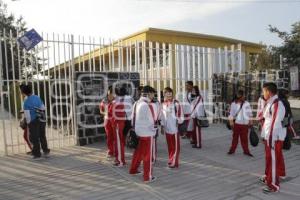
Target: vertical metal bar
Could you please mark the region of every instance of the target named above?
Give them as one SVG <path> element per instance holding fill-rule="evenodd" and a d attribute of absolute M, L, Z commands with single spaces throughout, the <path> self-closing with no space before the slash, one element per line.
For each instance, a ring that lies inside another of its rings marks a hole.
<path fill-rule="evenodd" d="M 163 71 L 163 77 L 162 77 L 164 81 L 163 82 L 163 88 L 167 87 L 167 73 L 166 58 L 166 45 L 164 42 L 162 45 L 162 53 L 163 53 L 162 57 L 163 63 L 162 63 L 163 65 L 163 69 L 162 67 Z"/>
<path fill-rule="evenodd" d="M 51 96 L 47 94 L 46 85 L 46 80 L 45 71 L 46 71 L 45 66 L 45 48 L 44 43 L 46 42 L 42 41 L 41 43 L 42 47 L 42 67 L 43 83 L 44 97 L 45 101 L 44 99 L 45 108 L 46 108 L 45 110 L 46 118 L 48 118 L 48 112 L 49 114 L 48 107 L 48 103 L 47 101 L 48 97 L 47 99 L 48 95 L 50 98 Z M 46 127 L 46 132 L 47 134 L 49 129 L 47 125 Z M 44 33 L 42 33 L 42 38 L 44 38 Z M 49 77 L 48 79 L 47 81 L 49 81 Z M 45 47 L 48 48 L 48 46 Z"/>
<path fill-rule="evenodd" d="M 81 55 L 82 57 L 81 51 L 81 47 L 80 49 L 81 44 L 80 39 L 81 41 L 80 37 L 81 38 L 79 35 L 78 40 L 78 52 L 79 50 L 78 59 L 78 71 L 83 71 L 81 68 Z"/>
<path fill-rule="evenodd" d="M 92 72 L 91 59 L 91 50 L 92 52 L 91 45 L 91 38 L 89 35 L 89 46 L 88 44 L 89 47 L 88 58 L 89 72 Z"/>
<path fill-rule="evenodd" d="M 85 66 L 85 47 L 84 36 L 82 36 L 82 44 L 83 48 L 82 48 L 83 50 L 82 55 L 83 53 L 83 71 L 85 72 L 86 71 Z"/>
<path fill-rule="evenodd" d="M 203 93 L 205 94 L 203 94 L 206 98 L 207 83 L 208 79 L 207 81 L 207 72 L 208 68 L 206 60 L 207 60 L 207 55 L 206 48 L 204 47 L 202 48 L 203 56 L 203 66 L 202 64 L 203 68 L 203 72 L 204 88 Z"/>
<path fill-rule="evenodd" d="M 75 108 L 76 108 L 75 104 L 76 98 L 75 89 L 74 84 L 75 86 L 75 74 L 74 57 L 74 37 L 75 36 L 71 35 L 71 62 L 72 76 L 71 78 L 72 82 L 71 87 L 72 85 L 71 93 L 73 93 L 73 95 L 71 95 L 72 102 L 73 120 L 73 128 L 74 128 L 73 132 L 75 141 L 78 142 L 77 131 L 77 119 L 76 112 Z"/>
<path fill-rule="evenodd" d="M 126 50 L 125 55 L 126 53 L 126 71 L 129 71 L 129 52 L 128 41 L 126 41 L 125 46 Z"/>
<path fill-rule="evenodd" d="M 226 45 L 224 48 L 224 61 L 225 69 L 225 73 L 229 72 L 228 59 L 228 48 Z"/>
<path fill-rule="evenodd" d="M 192 73 L 193 77 L 193 81 L 196 85 L 197 84 L 196 81 L 196 74 L 197 76 L 196 71 L 196 66 L 195 59 L 196 61 L 195 56 L 195 48 L 196 47 L 192 46 L 192 64 L 193 70 L 192 68 L 193 72 Z"/>
<path fill-rule="evenodd" d="M 187 66 L 185 64 L 185 47 L 184 45 L 180 45 L 181 49 L 181 59 L 182 63 L 181 70 L 182 74 L 181 72 L 182 86 L 182 92 L 185 93 L 185 88 L 186 76 L 186 72 Z"/>
<path fill-rule="evenodd" d="M 96 63 L 95 58 L 95 50 L 96 52 L 95 43 L 95 39 L 94 36 L 92 40 L 93 42 L 92 46 L 93 44 L 93 72 L 96 72 L 96 64 L 95 61 Z"/>
<path fill-rule="evenodd" d="M 15 121 L 18 122 L 18 115 L 17 106 L 16 89 L 16 82 L 15 69 L 14 54 L 13 45 L 13 41 L 12 30 L 10 30 L 10 46 L 11 56 L 12 68 L 12 72 L 13 92 L 14 98 L 13 96 L 14 102 L 14 109 Z M 14 132 L 18 134 L 16 135 L 17 139 L 17 143 L 18 153 L 20 153 L 20 144 L 18 131 L 18 127 L 14 127 L 16 132 Z"/>
<path fill-rule="evenodd" d="M 132 44 L 130 40 L 129 47 L 129 58 L 130 68 L 130 72 L 134 71 L 132 69 Z"/>
<path fill-rule="evenodd" d="M 149 50 L 148 48 L 149 52 L 149 61 L 150 65 L 151 79 L 151 86 L 154 87 L 154 73 L 153 58 L 153 44 L 151 40 L 149 43 Z"/>
<path fill-rule="evenodd" d="M 238 45 L 239 59 L 239 71 L 237 72 L 240 72 L 244 71 L 242 61 L 242 45 L 240 42 Z"/>
<path fill-rule="evenodd" d="M 18 42 L 16 42 L 17 46 L 18 61 L 19 79 L 18 77 L 19 81 L 19 82 L 23 82 L 22 72 L 21 57 L 20 47 Z M 23 96 L 20 93 L 19 91 L 20 96 L 19 94 L 19 99 L 21 103 L 21 111 L 22 109 Z M 27 146 L 25 142 L 23 140 L 23 144 L 25 152 L 27 151 Z M 19 38 L 19 30 L 17 30 L 17 34 L 16 38 Z M 19 136 L 20 136 L 18 133 L 18 139 L 19 141 Z"/>
<path fill-rule="evenodd" d="M 6 30 L 4 28 L 3 34 L 4 32 L 4 51 L 6 67 L 6 77 L 8 96 L 9 112 L 8 110 L 10 125 L 10 134 L 11 142 L 12 154 L 14 154 L 14 149 L 13 136 L 12 119 L 11 114 L 11 110 L 10 93 L 11 92 L 10 85 L 9 72 L 8 67 L 8 63 L 7 65 L 8 61 L 7 44 L 6 40 L 7 40 L 6 34 Z"/>
<path fill-rule="evenodd" d="M 156 77 L 157 87 L 157 91 L 158 101 L 161 102 L 161 96 L 160 89 L 161 91 L 160 72 L 160 63 L 159 61 L 160 57 L 159 52 L 160 48 L 159 50 L 160 47 L 158 42 L 156 42 Z"/>
<path fill-rule="evenodd" d="M 223 73 L 222 62 L 222 51 L 220 47 L 218 49 L 218 58 L 219 64 L 218 62 L 219 66 L 219 70 L 218 71 L 220 74 Z"/>
<path fill-rule="evenodd" d="M 65 86 L 65 91 L 64 104 L 66 108 L 66 116 L 65 118 L 64 113 L 62 114 L 63 118 L 63 123 L 66 119 L 66 127 L 67 131 L 66 136 L 67 134 L 68 145 L 70 145 L 70 132 L 68 122 L 69 114 L 69 110 L 68 97 L 69 99 L 68 91 L 67 86 L 68 88 L 67 75 L 67 62 L 69 63 L 69 61 L 67 61 L 66 55 L 66 38 L 64 33 L 63 36 L 63 52 L 64 62 L 63 60 L 64 66 L 64 78 L 63 82 Z"/>
<path fill-rule="evenodd" d="M 190 82 L 191 78 L 191 62 L 190 64 L 191 55 L 190 57 L 191 46 L 188 45 L 187 48 L 186 53 L 187 61 L 187 65 L 188 79 Z"/>
<path fill-rule="evenodd" d="M 169 76 L 170 86 L 174 91 L 174 83 L 172 82 L 174 82 L 173 78 L 174 80 L 173 74 L 174 76 L 174 69 L 175 71 L 173 64 L 174 66 L 173 59 L 173 49 L 172 45 L 174 44 L 170 43 L 167 45 L 169 46 L 168 50 L 169 56 L 168 55 L 169 60 L 168 64 L 169 70 Z"/>
<path fill-rule="evenodd" d="M 118 48 L 117 46 L 118 52 L 118 60 L 117 58 L 118 62 L 118 68 L 120 72 L 121 70 L 121 59 L 120 46 L 120 40 L 118 40 Z"/>
<path fill-rule="evenodd" d="M 103 58 L 103 70 L 106 71 L 107 71 L 106 67 L 105 56 L 105 47 L 106 49 L 105 44 L 105 40 L 103 37 L 103 52 L 102 50 Z"/>
<path fill-rule="evenodd" d="M 63 79 L 62 81 L 61 71 L 63 70 L 60 68 L 65 66 L 61 63 L 60 55 L 61 57 L 61 52 L 60 50 L 61 46 L 59 34 L 57 34 L 58 43 L 57 41 L 58 49 L 58 72 L 59 78 L 58 76 L 59 96 L 60 114 L 60 127 L 61 133 L 60 135 L 62 146 L 64 146 L 64 130 L 63 113 L 63 109 L 62 92 L 62 87 Z"/>
<path fill-rule="evenodd" d="M 50 69 L 50 55 L 49 48 L 50 50 L 49 43 L 49 36 L 47 32 L 46 38 L 47 54 L 47 64 L 48 82 L 49 99 L 50 117 L 50 132 L 52 143 L 52 148 L 54 148 L 54 141 L 53 124 L 53 116 L 52 99 L 53 96 L 52 91 L 52 79 Z M 53 70 L 54 72 L 54 67 Z"/>
<path fill-rule="evenodd" d="M 116 68 L 115 63 L 114 50 L 114 41 L 113 39 L 111 44 L 112 48 L 112 55 L 111 53 L 112 59 L 112 71 L 116 71 L 115 68 Z"/>
<path fill-rule="evenodd" d="M 68 84 L 70 94 L 69 95 L 66 101 L 67 103 L 67 119 L 68 135 L 68 143 L 70 146 L 71 142 L 71 135 L 75 135 L 74 134 L 74 125 L 72 122 L 72 113 L 74 113 L 75 112 L 72 103 L 72 98 L 73 94 L 72 87 L 72 83 L 71 76 L 72 78 L 71 60 L 70 37 L 70 35 L 68 35 L 68 71 L 68 76 L 65 78 L 69 78 L 66 81 Z M 79 61 L 78 63 L 79 67 L 81 64 Z M 70 128 L 70 124 L 71 126 L 71 131 Z M 74 144 L 74 139 L 73 142 L 72 144 Z M 73 70 L 75 71 L 75 67 Z M 69 111 L 69 107 L 70 105 L 70 109 Z M 71 123 L 70 121 L 71 119 Z M 72 134 L 71 133 L 72 130 Z M 80 44 L 79 45 L 80 47 Z M 80 58 L 80 55 L 79 56 Z"/>
<path fill-rule="evenodd" d="M 148 69 L 146 63 L 146 43 L 144 40 L 142 43 L 142 66 L 143 70 L 142 70 L 144 74 L 144 81 L 146 85 L 148 85 L 148 81 L 147 83 L 148 77 Z"/>
<path fill-rule="evenodd" d="M 199 87 L 201 91 L 202 89 L 202 79 L 201 72 L 202 74 L 201 65 L 201 55 L 200 48 L 198 45 L 197 50 L 197 57 L 198 61 L 197 62 L 198 75 Z"/>
<path fill-rule="evenodd" d="M 0 90 L 1 108 L 1 112 L 4 113 L 5 111 L 4 105 L 3 90 L 4 82 L 3 71 L 4 67 L 3 63 L 2 48 L 2 40 L 5 40 L 4 30 L 2 36 L 0 32 Z M 5 120 L 4 118 L 0 121 L 2 121 L 2 125 L 3 131 L 2 129 L 3 139 L 4 155 L 8 155 L 7 143 L 6 132 Z"/>
<path fill-rule="evenodd" d="M 180 94 L 179 93 L 180 83 L 179 73 L 180 73 L 179 69 L 180 71 L 179 55 L 180 55 L 179 49 L 179 45 L 175 44 L 175 71 L 176 77 L 175 75 L 176 79 L 176 95 Z"/>
<path fill-rule="evenodd" d="M 236 68 L 235 63 L 236 65 L 235 60 L 235 46 L 233 45 L 231 45 L 231 61 L 232 67 L 231 71 L 234 72 L 236 71 Z"/>
<path fill-rule="evenodd" d="M 109 51 L 108 56 L 108 65 L 109 63 L 108 67 L 108 71 L 113 71 L 112 67 L 111 69 L 112 64 L 111 55 L 111 47 L 112 43 L 111 45 L 111 40 L 110 39 L 109 44 L 108 53 Z"/>
<path fill-rule="evenodd" d="M 54 138 L 57 140 L 58 140 L 58 144 L 59 148 L 61 147 L 61 143 L 59 133 L 59 117 L 59 113 L 58 106 L 59 108 L 58 100 L 58 96 L 57 98 L 58 93 L 57 82 L 57 67 L 59 71 L 59 67 L 57 66 L 56 57 L 56 48 L 55 35 L 53 32 L 53 54 L 54 70 L 54 82 L 55 96 L 55 100 L 56 116 L 55 115 L 56 123 L 56 130 L 57 136 L 55 136 L 59 139 Z"/>
<path fill-rule="evenodd" d="M 99 71 L 103 71 L 102 66 L 102 57 L 101 53 L 102 49 L 102 44 L 101 46 L 102 41 L 100 37 L 99 39 L 99 56 L 98 54 L 99 58 Z"/>

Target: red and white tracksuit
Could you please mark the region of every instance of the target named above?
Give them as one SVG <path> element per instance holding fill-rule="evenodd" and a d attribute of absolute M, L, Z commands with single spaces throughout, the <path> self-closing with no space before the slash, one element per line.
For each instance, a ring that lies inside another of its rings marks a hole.
<path fill-rule="evenodd" d="M 201 127 L 197 125 L 197 119 L 203 117 L 204 117 L 205 113 L 203 98 L 200 95 L 191 102 L 191 120 L 188 127 L 189 132 L 191 130 L 192 136 L 192 143 L 196 145 L 197 148 L 201 148 L 202 146 L 202 142 Z"/>
<path fill-rule="evenodd" d="M 141 97 L 140 100 L 135 103 L 136 109 L 136 113 L 132 113 L 135 114 L 135 119 L 134 128 L 136 133 L 139 137 L 139 142 L 138 146 L 135 150 L 133 156 L 131 165 L 129 173 L 132 174 L 136 174 L 140 165 L 141 161 L 143 161 L 144 181 L 148 181 L 152 179 L 152 166 L 154 138 L 157 130 L 154 120 L 155 116 L 157 117 L 158 113 L 158 108 L 152 103 L 150 103 L 150 99 L 146 97 Z M 154 113 L 154 118 L 153 117 Z"/>
<path fill-rule="evenodd" d="M 186 134 L 187 137 L 190 138 L 192 137 L 193 131 L 192 133 L 193 127 L 193 120 L 191 118 L 191 106 L 192 102 L 191 97 L 191 92 L 189 92 L 184 95 L 182 103 L 181 103 L 183 111 L 184 117 L 184 123 L 188 124 L 187 125 L 187 127 L 191 127 L 189 131 L 189 128 L 186 133 L 180 133 L 181 135 Z"/>
<path fill-rule="evenodd" d="M 282 122 L 284 118 L 285 114 L 285 108 L 282 102 L 277 100 L 279 96 L 275 95 L 269 99 L 264 110 L 263 116 L 265 120 L 262 129 L 262 135 L 265 141 L 265 152 L 266 166 L 265 170 L 266 180 L 267 185 L 272 189 L 278 191 L 279 189 L 279 176 L 285 176 L 283 153 L 282 155 L 282 147 L 286 134 L 286 128 L 282 127 Z"/>
<path fill-rule="evenodd" d="M 246 100 L 243 104 L 243 106 L 241 101 L 235 101 L 234 103 L 233 101 L 231 105 L 229 119 L 233 120 L 235 117 L 235 121 L 233 129 L 233 134 L 232 143 L 229 152 L 234 153 L 238 144 L 238 140 L 240 136 L 241 144 L 241 145 L 245 154 L 249 154 L 250 153 L 248 145 L 248 139 L 249 121 L 252 116 L 252 110 L 250 104 Z M 241 106 L 241 104 L 242 105 L 242 109 Z"/>
<path fill-rule="evenodd" d="M 114 132 L 115 146 L 114 151 L 115 149 L 115 164 L 120 165 L 122 165 L 121 166 L 126 164 L 125 159 L 125 142 L 124 133 L 123 133 L 125 125 L 126 117 L 125 106 L 124 101 L 124 97 L 120 97 L 118 96 L 113 102 L 112 112 L 113 114 L 113 121 L 114 129 L 113 127 Z"/>
<path fill-rule="evenodd" d="M 161 124 L 163 127 L 165 131 L 169 157 L 168 164 L 170 167 L 174 167 L 178 168 L 179 164 L 180 144 L 180 134 L 179 136 L 177 125 L 183 123 L 184 123 L 184 117 L 183 113 L 182 108 L 178 101 L 174 100 L 169 100 L 164 102 L 162 106 L 162 110 L 160 118 L 161 120 Z"/>
<path fill-rule="evenodd" d="M 112 116 L 113 116 L 113 112 L 112 110 L 113 106 L 112 102 L 109 102 L 107 98 L 103 100 L 102 101 L 100 104 L 100 113 L 103 114 L 104 114 L 104 125 L 107 141 L 106 139 L 107 146 L 107 150 L 108 148 L 107 154 L 111 156 L 114 156 L 114 128 Z"/>

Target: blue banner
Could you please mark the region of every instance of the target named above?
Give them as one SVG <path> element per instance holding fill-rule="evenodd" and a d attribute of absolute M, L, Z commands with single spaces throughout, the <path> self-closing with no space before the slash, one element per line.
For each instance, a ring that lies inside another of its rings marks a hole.
<path fill-rule="evenodd" d="M 18 38 L 18 43 L 19 41 L 20 46 L 24 48 L 28 51 L 34 47 L 40 42 L 44 39 L 33 29 L 31 29 L 31 30 L 27 32 L 22 36 Z"/>

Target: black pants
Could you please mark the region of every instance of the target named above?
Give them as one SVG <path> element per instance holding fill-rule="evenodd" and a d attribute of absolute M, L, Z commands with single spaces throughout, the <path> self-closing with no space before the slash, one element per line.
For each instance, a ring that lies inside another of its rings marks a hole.
<path fill-rule="evenodd" d="M 50 152 L 49 151 L 47 143 L 46 134 L 45 128 L 46 130 L 46 123 L 42 122 L 41 122 L 37 119 L 36 119 L 29 123 L 29 126 L 30 140 L 33 145 L 32 152 L 33 156 L 35 156 L 40 157 L 41 155 L 40 149 L 41 147 L 44 153 Z"/>

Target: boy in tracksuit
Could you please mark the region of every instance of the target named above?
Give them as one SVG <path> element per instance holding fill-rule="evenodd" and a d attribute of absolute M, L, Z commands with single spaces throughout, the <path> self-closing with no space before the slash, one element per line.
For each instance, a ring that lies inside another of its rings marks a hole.
<path fill-rule="evenodd" d="M 201 128 L 197 123 L 197 120 L 204 116 L 205 115 L 204 106 L 204 101 L 201 95 L 200 96 L 200 91 L 198 87 L 199 86 L 193 86 L 192 94 L 191 97 L 192 95 L 191 109 L 190 107 L 191 113 L 191 120 L 188 127 L 188 129 L 189 131 L 191 127 L 192 137 L 191 143 L 193 148 L 199 148 L 199 150 L 202 146 L 201 141 L 202 143 Z"/>
<path fill-rule="evenodd" d="M 107 158 L 113 158 L 114 156 L 114 131 L 113 116 L 113 112 L 112 107 L 113 109 L 113 104 L 114 96 L 112 92 L 112 88 L 110 86 L 109 90 L 108 88 L 107 97 L 101 101 L 100 106 L 100 113 L 104 115 L 104 125 L 106 136 L 107 150 L 108 148 L 107 154 Z"/>
<path fill-rule="evenodd" d="M 191 110 L 192 98 L 193 82 L 191 81 L 187 81 L 185 84 L 185 89 L 186 91 L 184 95 L 182 100 L 182 104 L 183 112 L 185 120 L 184 123 L 186 123 L 187 127 L 187 129 L 186 133 L 180 133 L 183 139 L 187 138 L 191 139 L 193 133 L 192 132 L 192 128 Z M 191 128 L 188 128 L 189 127 Z"/>
<path fill-rule="evenodd" d="M 266 158 L 265 176 L 260 179 L 267 185 L 263 190 L 263 192 L 268 193 L 275 192 L 279 191 L 279 178 L 283 165 L 281 157 L 280 158 L 283 144 L 286 134 L 286 129 L 282 123 L 285 116 L 285 108 L 283 104 L 279 99 L 277 95 L 277 88 L 276 84 L 272 83 L 265 83 L 263 87 L 263 95 L 267 102 L 263 115 L 264 119 L 264 123 L 262 129 L 262 135 L 264 139 L 265 147 L 265 160 Z"/>
<path fill-rule="evenodd" d="M 126 164 L 125 159 L 125 145 L 124 130 L 126 119 L 125 103 L 125 99 L 126 89 L 123 87 L 116 89 L 116 95 L 117 95 L 114 101 L 113 102 L 112 111 L 113 115 L 112 120 L 113 118 L 114 131 L 115 147 L 114 151 L 115 155 L 115 161 L 114 166 L 118 167 L 122 167 Z"/>
<path fill-rule="evenodd" d="M 133 156 L 131 165 L 129 173 L 133 175 L 142 173 L 138 171 L 141 161 L 143 161 L 143 168 L 144 174 L 143 178 L 145 183 L 148 183 L 156 180 L 156 177 L 152 176 L 152 169 L 153 169 L 152 165 L 154 137 L 156 133 L 157 129 L 155 119 L 157 119 L 158 112 L 157 107 L 150 103 L 154 96 L 153 89 L 149 86 L 144 86 L 142 91 L 142 95 L 140 99 L 134 104 L 133 112 L 132 121 L 133 126 L 136 133 L 139 138 L 139 142 L 138 146 L 135 150 Z"/>
<path fill-rule="evenodd" d="M 169 158 L 168 163 L 168 167 L 171 168 L 178 168 L 179 164 L 180 142 L 180 134 L 179 136 L 177 125 L 183 123 L 184 121 L 184 117 L 181 105 L 179 103 L 177 100 L 173 99 L 173 90 L 168 87 L 164 89 L 164 102 L 162 105 L 162 110 L 160 118 L 161 120 L 162 129 L 162 133 L 165 133 L 168 149 Z"/>
<path fill-rule="evenodd" d="M 252 119 L 251 121 L 252 114 L 252 110 L 250 105 L 249 102 L 245 101 L 244 94 L 243 90 L 239 90 L 237 94 L 237 98 L 233 101 L 231 105 L 229 119 L 233 132 L 232 143 L 229 151 L 228 154 L 234 154 L 237 146 L 239 138 L 240 138 L 242 147 L 245 155 L 252 157 L 254 156 L 249 152 L 248 141 L 248 134 L 249 128 L 252 124 Z"/>

